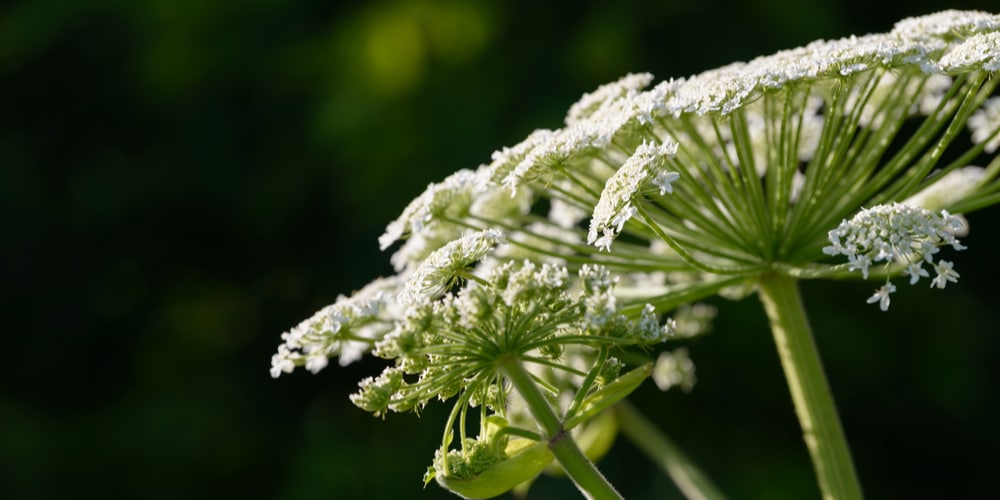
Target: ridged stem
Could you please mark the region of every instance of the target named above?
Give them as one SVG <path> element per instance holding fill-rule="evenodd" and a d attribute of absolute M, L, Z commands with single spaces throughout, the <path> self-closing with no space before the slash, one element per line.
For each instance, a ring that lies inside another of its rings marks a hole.
<path fill-rule="evenodd" d="M 530 412 L 542 428 L 553 454 L 576 485 L 586 497 L 598 500 L 615 500 L 623 498 L 578 447 L 568 431 L 564 429 L 561 421 L 530 375 L 516 357 L 508 357 L 501 362 L 501 368 L 516 390 L 524 400 Z"/>
<path fill-rule="evenodd" d="M 796 278 L 774 273 L 761 277 L 759 295 L 766 311 L 806 444 L 812 460 L 822 494 L 825 499 L 848 500 L 862 498 L 862 493 L 845 437 L 799 292 Z"/>

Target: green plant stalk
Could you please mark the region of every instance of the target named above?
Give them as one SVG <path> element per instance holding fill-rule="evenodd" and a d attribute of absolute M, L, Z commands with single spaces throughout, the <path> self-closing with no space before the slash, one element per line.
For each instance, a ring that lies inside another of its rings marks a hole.
<path fill-rule="evenodd" d="M 519 359 L 509 355 L 500 362 L 501 369 L 524 400 L 529 410 L 542 428 L 553 454 L 582 493 L 589 498 L 600 500 L 622 499 L 621 496 L 579 448 L 535 383 L 530 373 L 526 371 Z"/>
<path fill-rule="evenodd" d="M 726 498 L 708 477 L 688 458 L 686 454 L 655 425 L 626 400 L 622 400 L 613 407 L 620 424 L 621 432 L 668 474 L 684 496 L 690 500 L 713 500 Z"/>
<path fill-rule="evenodd" d="M 823 369 L 817 348 L 806 315 L 795 278 L 770 272 L 762 277 L 759 284 L 759 295 L 766 311 L 806 444 L 812 460 L 822 494 L 825 499 L 845 500 L 862 498 L 862 493 L 845 437 Z"/>

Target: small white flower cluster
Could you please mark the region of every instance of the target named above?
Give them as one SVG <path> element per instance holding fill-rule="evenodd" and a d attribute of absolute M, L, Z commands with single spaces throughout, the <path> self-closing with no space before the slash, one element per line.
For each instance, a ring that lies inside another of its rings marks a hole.
<path fill-rule="evenodd" d="M 580 273 L 581 282 L 584 292 L 585 317 L 590 330 L 601 330 L 606 328 L 616 320 L 618 313 L 618 306 L 617 297 L 612 292 L 618 280 L 617 277 L 613 277 L 605 266 L 588 265 L 582 267 Z"/>
<path fill-rule="evenodd" d="M 339 356 L 339 365 L 344 366 L 360 358 L 373 342 L 392 329 L 392 320 L 401 313 L 392 298 L 399 281 L 397 277 L 376 280 L 349 297 L 342 296 L 334 303 L 323 308 L 280 336 L 283 342 L 271 359 L 271 376 L 277 378 L 283 373 L 291 373 L 295 367 L 304 365 L 309 372 L 316 373 L 328 366 L 328 357 Z"/>
<path fill-rule="evenodd" d="M 686 348 L 681 347 L 671 352 L 666 350 L 660 354 L 655 363 L 651 377 L 661 391 L 666 391 L 679 385 L 684 392 L 690 392 L 696 383 L 695 366 L 688 353 Z"/>
<path fill-rule="evenodd" d="M 1000 68 L 1000 32 L 978 33 L 970 37 L 964 42 L 955 47 L 942 57 L 937 64 L 942 72 L 949 73 L 976 71 L 997 72 Z"/>
<path fill-rule="evenodd" d="M 424 192 L 416 198 L 405 208 L 400 216 L 388 225 L 384 234 L 379 237 L 380 249 L 385 250 L 396 241 L 408 234 L 420 232 L 433 218 L 446 210 L 455 211 L 461 208 L 468 209 L 477 195 L 486 190 L 486 180 L 483 176 L 482 171 L 474 171 L 463 169 L 451 175 L 441 182 L 430 184 Z"/>
<path fill-rule="evenodd" d="M 636 326 L 636 333 L 638 338 L 650 343 L 661 342 L 676 335 L 677 323 L 674 319 L 669 318 L 661 325 L 653 305 L 646 303 L 644 307 L 639 320 Z"/>
<path fill-rule="evenodd" d="M 617 277 L 613 277 L 604 266 L 585 265 L 580 272 L 583 291 L 580 298 L 584 308 L 584 317 L 583 330 L 596 334 L 609 335 L 632 339 L 638 342 L 646 344 L 662 342 L 675 335 L 676 323 L 673 319 L 669 318 L 661 325 L 654 307 L 650 304 L 645 304 L 637 321 L 633 323 L 620 313 L 620 306 L 614 288 L 618 281 Z"/>
<path fill-rule="evenodd" d="M 588 242 L 605 251 L 609 250 L 614 239 L 622 230 L 625 224 L 638 210 L 632 202 L 642 194 L 642 188 L 648 183 L 657 187 L 661 196 L 673 192 L 672 183 L 680 178 L 678 172 L 668 172 L 664 167 L 667 159 L 675 157 L 677 150 L 677 143 L 669 140 L 659 144 L 644 142 L 615 174 L 610 177 L 606 183 L 600 199 L 595 207 L 588 234 Z"/>
<path fill-rule="evenodd" d="M 565 122 L 568 125 L 587 119 L 596 111 L 612 100 L 637 93 L 648 86 L 655 79 L 651 73 L 641 73 L 639 74 L 630 74 L 614 82 L 602 85 L 595 90 L 582 96 L 568 111 Z"/>
<path fill-rule="evenodd" d="M 423 304 L 435 299 L 456 283 L 469 268 L 488 254 L 504 239 L 504 234 L 494 228 L 467 234 L 435 250 L 408 278 L 398 297 L 399 302 L 406 306 L 414 306 Z"/>
<path fill-rule="evenodd" d="M 850 270 L 859 270 L 866 279 L 871 265 L 884 262 L 887 266 L 895 262 L 906 264 L 903 274 L 910 276 L 910 285 L 917 283 L 921 277 L 929 277 L 928 271 L 922 267 L 925 263 L 933 265 L 938 275 L 931 281 L 931 287 L 944 288 L 947 282 L 955 282 L 959 276 L 952 268 L 952 262 L 941 260 L 934 264 L 934 255 L 939 252 L 939 247 L 947 244 L 958 250 L 965 250 L 954 234 L 964 226 L 962 220 L 943 210 L 938 214 L 917 206 L 894 203 L 863 210 L 849 220 L 844 220 L 836 229 L 829 231 L 829 240 L 833 244 L 822 249 L 826 255 L 847 255 Z M 867 302 L 872 303 L 878 302 L 883 311 L 888 309 L 890 301 L 889 294 L 896 292 L 896 287 L 888 280 Z"/>
<path fill-rule="evenodd" d="M 968 121 L 968 127 L 972 133 L 972 139 L 973 143 L 977 144 L 985 142 L 984 151 L 989 154 L 994 153 L 1000 146 L 1000 97 L 994 97 L 987 100 L 982 107 L 971 116 Z"/>

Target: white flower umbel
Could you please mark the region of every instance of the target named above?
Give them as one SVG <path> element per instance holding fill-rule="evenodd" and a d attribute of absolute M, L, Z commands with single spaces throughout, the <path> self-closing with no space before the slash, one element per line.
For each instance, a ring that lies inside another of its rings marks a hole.
<path fill-rule="evenodd" d="M 588 234 L 588 242 L 603 250 L 610 250 L 612 241 L 622 230 L 627 221 L 636 213 L 637 209 L 634 205 L 637 198 L 643 195 L 643 187 L 650 183 L 657 187 L 661 195 L 673 191 L 671 184 L 679 178 L 679 174 L 665 170 L 666 160 L 675 156 L 677 149 L 677 143 L 669 140 L 659 145 L 645 142 L 638 146 L 633 154 L 617 172 L 609 178 L 606 183 L 600 199 L 595 207 Z"/>
<path fill-rule="evenodd" d="M 671 351 L 665 351 L 660 354 L 655 363 L 651 378 L 662 392 L 678 386 L 685 392 L 689 392 L 693 389 L 696 382 L 695 371 L 695 366 L 689 355 L 688 350 L 682 347 Z"/>
<path fill-rule="evenodd" d="M 504 238 L 503 233 L 493 228 L 466 235 L 445 245 L 431 254 L 410 276 L 400 293 L 398 299 L 404 306 L 411 307 L 430 302 L 455 285 L 459 280 L 469 278 L 468 269 L 493 250 Z"/>
<path fill-rule="evenodd" d="M 601 86 L 592 92 L 586 94 L 569 108 L 565 121 L 569 125 L 587 119 L 608 103 L 619 98 L 634 95 L 649 85 L 653 80 L 653 75 L 648 73 L 628 74 L 616 81 Z"/>
<path fill-rule="evenodd" d="M 395 291 L 399 285 L 398 277 L 375 280 L 349 297 L 340 296 L 335 303 L 325 307 L 281 336 L 283 342 L 271 360 L 271 376 L 276 378 L 285 373 L 291 373 L 296 366 L 305 366 L 311 373 L 317 373 L 328 365 L 328 357 L 339 356 L 340 365 L 344 366 L 356 360 L 371 347 L 372 343 L 392 329 L 393 320 L 399 317 L 400 312 L 394 302 Z"/>
<path fill-rule="evenodd" d="M 909 275 L 911 285 L 917 283 L 921 277 L 927 277 L 928 273 L 922 267 L 924 263 L 933 264 L 933 258 L 941 246 L 950 245 L 956 250 L 966 249 L 955 236 L 955 232 L 963 227 L 961 219 L 942 210 L 939 214 L 917 206 L 901 204 L 889 204 L 863 210 L 849 220 L 845 220 L 835 229 L 830 231 L 829 239 L 832 244 L 822 250 L 829 255 L 843 255 L 848 258 L 849 269 L 859 271 L 867 279 L 871 265 L 884 262 L 887 267 L 896 261 L 907 265 L 903 273 Z M 931 285 L 943 289 L 945 281 L 956 281 L 958 275 L 951 270 L 951 264 L 941 260 L 936 266 L 940 275 Z M 867 301 L 871 303 L 878 302 L 883 312 L 889 308 L 889 294 L 897 290 L 889 281 Z"/>
<path fill-rule="evenodd" d="M 477 195 L 484 191 L 486 187 L 482 174 L 469 170 L 460 170 L 439 183 L 431 183 L 425 191 L 408 205 L 400 216 L 388 225 L 385 232 L 379 239 L 380 246 L 383 251 L 396 241 L 408 234 L 421 231 L 429 222 L 446 211 L 458 212 L 467 210 Z"/>
<path fill-rule="evenodd" d="M 608 347 L 656 344 L 664 339 L 668 329 L 656 323 L 652 306 L 646 307 L 637 321 L 629 320 L 615 303 L 602 312 L 604 320 L 595 324 L 586 305 L 594 298 L 606 304 L 613 293 L 615 278 L 602 266 L 586 266 L 575 278 L 563 266 L 507 261 L 475 280 L 478 285 L 465 287 L 455 293 L 411 305 L 405 318 L 378 343 L 373 353 L 396 362 L 379 377 L 364 379 L 351 399 L 357 406 L 378 416 L 391 412 L 418 411 L 433 399 L 455 400 L 430 477 L 456 480 L 466 476 L 455 471 L 455 465 L 474 465 L 480 447 L 466 438 L 466 415 L 470 407 L 481 408 L 480 423 L 507 416 L 511 386 L 539 421 L 539 436 L 534 428 L 521 429 L 519 435 L 533 435 L 533 441 L 551 442 L 552 453 L 564 463 L 568 452 L 556 444 L 571 427 L 562 425 L 537 387 L 541 379 L 531 374 L 526 365 L 559 371 L 576 380 L 578 394 L 572 396 L 571 412 L 580 418 L 593 416 L 635 388 L 649 374 L 648 367 L 619 376 L 620 362 L 607 356 Z M 565 348 L 587 353 L 595 362 L 581 370 L 561 360 Z M 459 450 L 450 450 L 456 425 L 462 437 Z M 490 434 L 480 426 L 480 439 Z M 579 467 L 569 473 L 580 474 Z M 483 468 L 473 467 L 478 475 Z"/>
<path fill-rule="evenodd" d="M 608 359 L 604 346 L 640 343 L 665 336 L 655 311 L 674 310 L 716 295 L 758 294 L 768 316 L 824 497 L 853 498 L 862 496 L 798 290 L 798 280 L 845 276 L 867 278 L 875 265 L 887 278 L 870 301 L 888 309 L 895 275 L 941 288 L 959 278 L 950 261 L 935 260 L 940 245 L 962 248 L 956 237 L 966 229 L 956 215 L 1000 203 L 1000 160 L 992 156 L 998 146 L 1000 47 L 1000 16 L 982 12 L 948 11 L 902 21 L 886 33 L 827 40 L 653 85 L 649 74 L 632 74 L 585 95 L 568 112 L 562 128 L 537 130 L 517 145 L 496 151 L 487 166 L 460 172 L 429 188 L 389 225 L 379 243 L 384 249 L 405 238 L 391 262 L 407 283 L 397 302 L 406 309 L 379 342 L 378 354 L 398 360 L 401 373 L 370 381 L 372 408 L 413 409 L 423 401 L 383 398 L 384 392 L 414 390 L 404 376 L 450 382 L 435 388 L 438 398 L 464 394 L 451 420 L 464 419 L 466 404 L 493 405 L 505 387 L 498 378 L 478 378 L 453 366 L 497 369 L 496 359 L 476 366 L 470 353 L 497 344 L 491 339 L 530 327 L 538 335 L 560 337 L 533 344 L 517 358 L 556 369 L 560 344 L 576 338 Z M 346 352 L 337 335 L 346 329 L 341 319 L 315 320 L 288 335 L 271 366 L 279 375 L 301 364 L 314 371 L 324 367 L 326 356 Z M 558 311 L 508 285 L 539 273 L 545 264 L 565 267 L 565 274 L 549 270 L 537 276 L 534 292 L 584 289 Z M 543 428 L 559 431 L 559 417 L 543 416 Z M 595 480 L 587 493 L 615 497 Z M 530 388 L 534 381 L 528 375 L 514 384 Z M 503 232 L 506 248 L 491 255 Z M 833 255 L 847 257 L 846 265 L 829 261 Z M 539 393 L 536 407 L 549 407 Z M 987 165 L 982 170 L 966 169 L 969 164 Z M 619 288 L 609 276 L 623 276 Z M 581 395 L 574 407 L 586 407 Z"/>

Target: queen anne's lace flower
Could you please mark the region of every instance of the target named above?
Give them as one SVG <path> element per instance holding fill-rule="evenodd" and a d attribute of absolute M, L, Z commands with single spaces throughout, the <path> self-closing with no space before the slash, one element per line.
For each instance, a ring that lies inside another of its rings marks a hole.
<path fill-rule="evenodd" d="M 399 295 L 400 303 L 411 307 L 438 299 L 479 262 L 482 273 L 516 257 L 555 264 L 601 262 L 628 275 L 645 273 L 657 280 L 631 279 L 625 288 L 630 300 L 666 293 L 673 285 L 699 281 L 698 272 L 751 275 L 774 262 L 796 265 L 814 260 L 825 231 L 863 204 L 884 204 L 862 212 L 831 232 L 826 254 L 847 256 L 848 267 L 867 277 L 872 265 L 891 264 L 912 282 L 931 277 L 927 263 L 936 266 L 935 288 L 955 280 L 957 273 L 933 257 L 943 243 L 960 247 L 955 237 L 967 229 L 957 215 L 916 213 L 905 205 L 935 209 L 970 206 L 968 199 L 990 182 L 983 169 L 950 167 L 937 179 L 938 156 L 927 146 L 947 138 L 936 132 L 895 158 L 888 148 L 907 120 L 922 120 L 935 130 L 954 130 L 950 123 L 964 119 L 974 141 L 993 154 L 1000 143 L 1000 98 L 991 97 L 1000 65 L 1000 16 L 981 12 L 947 11 L 898 22 L 890 32 L 825 40 L 654 85 L 650 73 L 631 74 L 584 95 L 568 111 L 563 128 L 535 131 L 519 144 L 495 152 L 488 166 L 458 172 L 426 189 L 386 229 L 379 241 L 383 249 L 405 239 L 390 260 L 407 284 Z M 344 363 L 369 344 L 355 340 L 331 342 L 341 320 L 312 318 L 288 333 L 272 364 L 278 374 L 302 365 L 313 372 L 325 367 L 325 355 L 338 355 Z M 620 296 L 591 295 L 591 319 L 613 325 Z M 480 262 L 499 240 L 462 237 L 470 231 L 498 235 L 501 228 L 510 244 L 486 262 Z M 855 198 L 845 195 L 860 188 L 871 193 Z M 978 108 L 969 118 L 962 100 Z M 630 222 L 642 210 L 644 225 Z M 658 243 L 671 252 L 647 251 Z M 853 231 L 850 224 L 862 224 L 868 232 Z M 587 213 L 592 213 L 588 228 L 580 226 Z M 334 318 L 333 309 L 317 316 Z M 904 205 L 883 205 L 903 198 Z M 320 345 L 303 339 L 324 338 Z"/>

